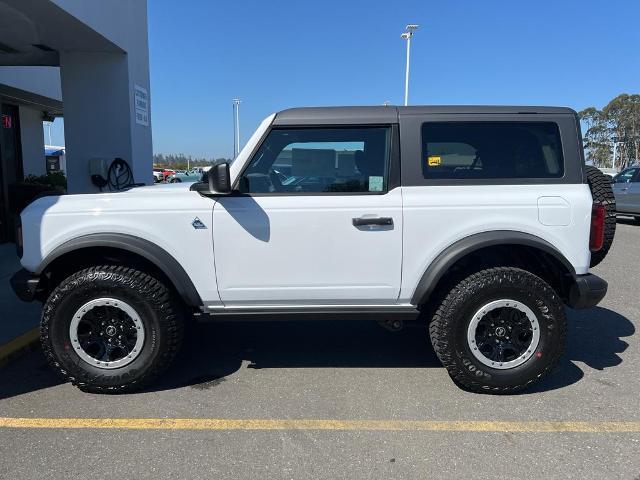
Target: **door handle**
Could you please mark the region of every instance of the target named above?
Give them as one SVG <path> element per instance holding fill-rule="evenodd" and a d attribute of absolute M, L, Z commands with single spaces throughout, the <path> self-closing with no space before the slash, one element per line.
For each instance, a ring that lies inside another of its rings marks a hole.
<path fill-rule="evenodd" d="M 393 219 L 390 217 L 357 217 L 352 219 L 353 226 L 357 227 L 371 225 L 388 226 L 393 225 Z"/>

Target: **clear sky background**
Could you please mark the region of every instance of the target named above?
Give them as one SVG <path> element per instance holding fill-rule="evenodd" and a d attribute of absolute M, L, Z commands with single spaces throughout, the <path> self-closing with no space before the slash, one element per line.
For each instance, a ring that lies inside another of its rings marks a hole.
<path fill-rule="evenodd" d="M 241 141 L 245 142 L 263 117 L 275 111 L 294 106 L 402 104 L 404 92 L 405 43 L 399 36 L 408 22 L 421 24 L 412 42 L 410 104 L 524 104 L 569 106 L 577 110 L 590 106 L 601 107 L 619 93 L 640 93 L 640 0 L 545 0 L 527 1 L 505 0 L 375 0 L 365 1 L 343 0 L 233 0 L 149 0 L 152 129 L 155 153 L 181 153 L 201 157 L 230 157 L 233 147 L 232 98 L 240 98 Z"/>

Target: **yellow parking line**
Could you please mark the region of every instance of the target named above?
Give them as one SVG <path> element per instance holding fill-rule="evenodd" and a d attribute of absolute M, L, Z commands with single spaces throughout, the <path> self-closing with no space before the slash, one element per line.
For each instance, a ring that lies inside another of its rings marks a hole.
<path fill-rule="evenodd" d="M 39 328 L 35 328 L 30 330 L 9 342 L 5 344 L 0 345 L 0 367 L 5 365 L 13 358 L 17 356 L 22 352 L 37 342 L 39 338 Z"/>
<path fill-rule="evenodd" d="M 341 431 L 441 431 L 464 432 L 548 432 L 552 433 L 563 432 L 590 433 L 640 433 L 640 421 L 608 421 L 598 422 L 576 421 L 421 421 L 405 420 L 344 420 L 322 419 L 204 419 L 122 418 L 14 418 L 0 417 L 0 428 L 55 429 L 121 429 L 144 430 L 318 430 Z"/>

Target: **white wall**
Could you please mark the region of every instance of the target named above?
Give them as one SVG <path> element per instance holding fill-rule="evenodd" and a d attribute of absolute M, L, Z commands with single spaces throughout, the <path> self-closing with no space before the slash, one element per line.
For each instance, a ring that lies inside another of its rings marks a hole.
<path fill-rule="evenodd" d="M 146 89 L 150 97 L 147 20 L 146 0 L 118 0 L 96 3 L 77 0 L 53 0 L 60 6 L 120 46 L 127 53 L 74 52 L 66 51 L 60 52 L 61 75 L 64 109 L 66 158 L 69 192 L 78 193 L 98 191 L 90 180 L 89 162 L 93 158 L 104 158 L 111 162 L 115 157 L 121 157 L 129 163 L 133 170 L 134 180 L 138 183 L 152 183 L 152 144 L 150 114 L 148 125 L 137 124 L 133 90 L 136 85 Z"/>
<path fill-rule="evenodd" d="M 42 175 L 46 173 L 46 165 L 44 151 L 44 135 L 42 119 L 42 111 L 23 106 L 19 106 L 19 112 L 20 132 L 23 163 L 24 175 Z"/>
<path fill-rule="evenodd" d="M 67 52 L 61 54 L 61 72 L 64 101 L 65 129 L 65 143 L 67 159 L 67 171 L 69 192 L 80 193 L 96 191 L 90 180 L 90 160 L 94 158 L 103 158 L 109 160 L 120 157 L 131 163 L 131 135 L 129 107 L 127 57 L 123 54 Z"/>

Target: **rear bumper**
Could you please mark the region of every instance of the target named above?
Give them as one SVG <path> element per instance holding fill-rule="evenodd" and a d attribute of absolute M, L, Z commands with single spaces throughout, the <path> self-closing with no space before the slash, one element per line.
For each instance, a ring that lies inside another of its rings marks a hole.
<path fill-rule="evenodd" d="M 607 282 L 598 276 L 591 274 L 586 274 L 582 275 L 573 275 L 573 283 L 570 288 L 567 305 L 575 309 L 582 309 L 594 307 L 603 299 L 607 292 L 608 286 Z"/>
<path fill-rule="evenodd" d="M 10 280 L 11 287 L 19 298 L 24 301 L 29 302 L 33 301 L 36 297 L 37 290 L 40 283 L 40 277 L 31 273 L 24 269 L 21 269 L 12 276 Z"/>

